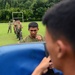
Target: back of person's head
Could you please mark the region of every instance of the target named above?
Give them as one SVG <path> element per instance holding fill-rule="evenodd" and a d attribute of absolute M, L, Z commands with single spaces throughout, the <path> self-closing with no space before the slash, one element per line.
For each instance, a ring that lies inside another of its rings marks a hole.
<path fill-rule="evenodd" d="M 38 29 L 38 24 L 35 22 L 30 22 L 32 23 L 29 23 L 28 28 L 29 30 L 31 26 L 33 28 L 37 27 Z"/>
<path fill-rule="evenodd" d="M 53 39 L 56 40 L 63 36 L 63 37 L 67 39 L 70 44 L 75 48 L 75 0 L 64 0 L 60 2 L 49 9 L 47 11 L 43 17 L 43 24 L 47 26 L 46 27 L 49 33 L 51 33 Z"/>
<path fill-rule="evenodd" d="M 15 21 L 20 21 L 20 19 L 18 18 L 14 18 Z"/>

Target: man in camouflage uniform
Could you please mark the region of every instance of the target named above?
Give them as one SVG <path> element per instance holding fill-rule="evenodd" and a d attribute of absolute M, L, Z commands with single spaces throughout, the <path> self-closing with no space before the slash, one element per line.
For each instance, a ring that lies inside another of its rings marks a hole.
<path fill-rule="evenodd" d="M 34 42 L 43 41 L 43 37 L 41 35 L 37 34 L 38 30 L 39 30 L 38 25 L 36 22 L 32 22 L 28 25 L 28 29 L 30 33 L 30 35 L 29 35 L 19 42 L 22 42 L 20 43 L 29 42 Z"/>
<path fill-rule="evenodd" d="M 20 21 L 17 21 L 17 25 L 16 34 L 18 39 L 21 40 L 22 38 L 22 25 Z"/>
<path fill-rule="evenodd" d="M 22 38 L 22 25 L 19 19 L 15 19 L 14 26 L 14 32 L 19 40 L 23 39 Z"/>
<path fill-rule="evenodd" d="M 9 24 L 8 28 L 8 32 L 7 33 L 9 33 L 9 32 L 12 33 L 12 22 L 10 20 L 9 22 L 8 26 Z"/>

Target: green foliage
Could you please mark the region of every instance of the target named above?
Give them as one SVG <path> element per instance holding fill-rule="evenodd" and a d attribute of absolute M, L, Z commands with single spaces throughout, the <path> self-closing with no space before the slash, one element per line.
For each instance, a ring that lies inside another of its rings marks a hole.
<path fill-rule="evenodd" d="M 23 12 L 24 14 L 24 18 L 25 20 L 23 21 L 30 21 L 35 20 L 33 21 L 40 20 L 41 20 L 43 15 L 48 8 L 49 8 L 54 4 L 62 0 L 0 0 L 0 22 L 5 21 L 9 21 L 7 20 L 12 19 L 12 12 Z M 20 15 L 15 15 L 18 16 Z"/>
<path fill-rule="evenodd" d="M 29 0 L 27 0 L 25 4 L 25 9 L 29 9 L 30 7 L 28 6 L 31 6 L 32 2 Z"/>
<path fill-rule="evenodd" d="M 9 9 L 10 7 L 10 5 L 7 1 L 6 4 L 5 9 Z"/>

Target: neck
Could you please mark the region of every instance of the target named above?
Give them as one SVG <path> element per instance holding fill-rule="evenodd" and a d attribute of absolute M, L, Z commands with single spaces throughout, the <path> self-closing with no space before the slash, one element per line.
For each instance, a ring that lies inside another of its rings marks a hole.
<path fill-rule="evenodd" d="M 34 37 L 30 35 L 30 38 L 36 38 L 36 36 L 34 36 Z"/>
<path fill-rule="evenodd" d="M 64 75 L 75 75 L 75 61 L 74 61 L 71 59 L 70 61 L 66 62 L 65 66 L 63 70 Z"/>

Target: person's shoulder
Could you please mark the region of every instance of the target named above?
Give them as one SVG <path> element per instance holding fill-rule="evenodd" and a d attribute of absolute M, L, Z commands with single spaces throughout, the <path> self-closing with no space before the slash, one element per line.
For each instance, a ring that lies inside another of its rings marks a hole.
<path fill-rule="evenodd" d="M 30 39 L 30 36 L 28 34 L 25 38 L 24 36 L 24 40 L 29 39 Z"/>
<path fill-rule="evenodd" d="M 28 36 L 24 37 L 21 41 L 20 39 L 20 43 L 25 43 L 29 37 L 30 36 Z"/>
<path fill-rule="evenodd" d="M 30 38 L 30 36 L 28 35 L 24 38 Z"/>

